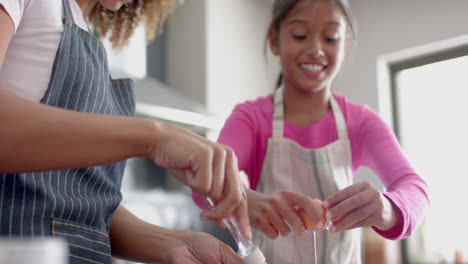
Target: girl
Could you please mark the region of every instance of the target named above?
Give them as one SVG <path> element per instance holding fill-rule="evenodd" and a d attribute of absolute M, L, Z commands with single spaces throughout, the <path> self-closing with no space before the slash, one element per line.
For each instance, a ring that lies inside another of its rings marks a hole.
<path fill-rule="evenodd" d="M 159 165 L 173 169 L 176 177 L 197 192 L 219 201 L 217 207 L 203 214 L 205 218 L 221 219 L 233 213 L 240 216 L 244 234 L 249 235 L 247 206 L 238 177 L 232 151 L 183 129 L 154 121 L 133 119 L 134 109 L 133 87 L 131 80 L 110 80 L 105 51 L 98 38 L 88 32 L 87 20 L 98 36 L 109 36 L 114 47 L 124 47 L 137 24 L 143 23 L 151 37 L 167 16 L 171 0 L 0 0 L 0 174 L 0 237 L 32 237 L 51 236 L 62 237 L 69 243 L 70 264 L 85 263 L 111 263 L 111 254 L 139 262 L 178 263 L 242 263 L 241 259 L 228 247 L 207 234 L 169 230 L 141 221 L 120 205 L 121 195 L 119 190 L 124 168 L 124 160 L 131 157 L 148 157 Z"/>
<path fill-rule="evenodd" d="M 338 0 L 275 0 L 273 10 L 273 16 L 267 37 L 272 53 L 280 58 L 282 70 L 278 88 L 274 94 L 238 105 L 228 119 L 220 135 L 218 142 L 231 147 L 237 155 L 239 169 L 245 171 L 250 181 L 251 190 L 247 191 L 250 221 L 253 227 L 264 233 L 253 233 L 269 264 L 286 264 L 311 263 L 317 253 L 318 263 L 360 263 L 360 232 L 358 227 L 371 226 L 379 234 L 388 239 L 401 239 L 411 235 L 420 222 L 428 202 L 427 188 L 425 183 L 414 171 L 404 155 L 392 131 L 376 113 L 366 106 L 351 103 L 344 97 L 332 92 L 332 84 L 342 64 L 349 39 L 353 29 L 346 3 Z M 333 223 L 327 231 L 317 233 L 317 252 L 313 251 L 313 236 L 301 237 L 288 235 L 292 229 L 299 236 L 304 236 L 304 224 L 297 211 L 302 208 L 315 226 L 324 229 L 319 211 L 314 209 L 310 198 L 321 199 L 326 210 L 326 216 Z M 388 189 L 382 194 L 369 182 L 353 184 L 354 173 L 362 166 L 370 168 L 376 173 Z"/>

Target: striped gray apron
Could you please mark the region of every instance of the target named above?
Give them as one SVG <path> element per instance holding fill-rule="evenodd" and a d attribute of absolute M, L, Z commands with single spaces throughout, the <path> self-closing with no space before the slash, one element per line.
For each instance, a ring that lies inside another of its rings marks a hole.
<path fill-rule="evenodd" d="M 0 237 L 33 237 L 52 236 L 64 238 L 69 246 L 70 264 L 87 263 L 112 263 L 109 234 L 111 217 L 121 200 L 120 188 L 125 162 L 119 162 L 111 165 L 30 173 L 0 174 Z M 63 19 L 64 31 L 55 59 L 49 86 L 40 103 L 75 111 L 130 116 L 134 116 L 134 93 L 132 80 L 111 80 L 108 69 L 105 49 L 98 38 L 75 25 L 68 0 L 63 0 L 64 15 Z M 74 150 L 63 148 L 64 152 Z"/>
<path fill-rule="evenodd" d="M 313 198 L 323 200 L 353 183 L 351 149 L 344 117 L 333 95 L 330 99 L 330 104 L 336 123 L 338 139 L 331 143 L 320 148 L 312 149 L 303 148 L 295 142 L 284 137 L 284 119 L 283 86 L 275 92 L 273 128 L 272 138 L 268 140 L 267 150 L 261 176 L 257 190 L 264 193 L 274 193 L 279 191 L 288 190 L 299 192 Z M 269 264 L 310 264 L 315 263 L 315 251 L 313 233 L 309 232 L 304 238 L 299 237 L 292 233 L 285 237 L 279 237 L 275 240 L 271 240 L 260 231 L 254 230 L 254 241 L 259 245 Z M 318 264 L 361 264 L 360 249 L 360 229 L 354 229 L 333 234 L 323 231 L 317 232 L 317 248 Z"/>

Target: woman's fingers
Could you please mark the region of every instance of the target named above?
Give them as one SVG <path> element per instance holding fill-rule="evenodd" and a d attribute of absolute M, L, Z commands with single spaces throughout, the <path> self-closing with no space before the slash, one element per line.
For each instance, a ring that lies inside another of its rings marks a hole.
<path fill-rule="evenodd" d="M 198 138 L 194 138 L 185 143 L 186 146 L 185 151 L 178 151 L 168 150 L 169 154 L 161 154 L 171 170 L 173 175 L 179 180 L 190 187 L 194 191 L 204 196 L 211 192 L 213 181 L 213 168 L 214 152 L 212 146 L 211 146 L 205 142 L 200 142 Z M 176 147 L 173 144 L 172 147 Z"/>
<path fill-rule="evenodd" d="M 218 162 L 215 159 L 215 163 L 219 164 L 214 167 L 224 164 L 222 169 L 216 168 L 217 173 L 223 173 L 223 175 L 215 174 L 212 176 L 219 181 L 212 185 L 212 189 L 208 196 L 212 198 L 211 194 L 219 194 L 218 202 L 214 208 L 204 212 L 204 216 L 210 219 L 220 219 L 230 217 L 235 210 L 235 214 L 233 217 L 238 217 L 241 230 L 244 236 L 251 238 L 251 233 L 247 209 L 247 199 L 239 177 L 237 161 L 234 152 L 226 146 L 223 150 L 218 152 Z M 223 162 L 219 162 L 219 159 L 223 159 Z M 215 188 L 219 188 L 216 191 Z"/>
<path fill-rule="evenodd" d="M 195 164 L 189 168 L 185 169 L 185 173 L 184 178 L 182 181 L 186 184 L 193 190 L 201 195 L 206 196 L 211 190 L 212 183 L 213 179 L 213 176 L 211 168 L 212 161 L 212 157 L 208 156 L 201 157 L 201 155 Z M 209 165 L 210 169 L 207 169 Z"/>
<path fill-rule="evenodd" d="M 215 200 L 216 204 L 214 208 L 206 211 L 205 215 L 212 219 L 218 219 L 229 216 L 233 212 L 235 208 L 237 208 L 244 198 L 242 196 L 242 188 L 239 177 L 238 178 L 237 168 L 234 168 L 232 154 L 227 155 L 228 158 L 225 162 L 226 166 L 224 179 L 223 186 L 223 199 L 219 200 Z M 209 196 L 209 193 L 205 195 Z"/>
<path fill-rule="evenodd" d="M 226 150 L 223 146 L 219 145 L 215 145 L 213 148 L 212 173 L 212 180 L 211 187 L 207 195 L 209 197 L 216 201 L 221 200 L 223 194 L 225 182 L 225 173 L 233 173 L 228 171 L 230 169 L 227 165 L 227 160 L 226 162 L 227 157 Z"/>
<path fill-rule="evenodd" d="M 162 139 L 149 150 L 150 155 L 157 165 L 170 168 L 174 176 L 189 187 L 194 191 L 202 196 L 209 197 L 215 202 L 214 208 L 202 213 L 202 218 L 207 218 L 213 220 L 221 220 L 232 216 L 238 217 L 240 222 L 243 233 L 247 236 L 250 232 L 249 221 L 248 217 L 246 197 L 242 195 L 243 191 L 237 165 L 237 161 L 234 152 L 228 147 L 208 140 L 185 129 L 168 125 L 164 127 Z"/>
<path fill-rule="evenodd" d="M 236 211 L 235 211 L 239 218 L 240 229 L 242 234 L 247 238 L 252 238 L 252 232 L 250 226 L 250 221 L 248 213 L 248 209 L 247 200 L 248 199 L 244 198 L 240 205 L 237 207 Z"/>

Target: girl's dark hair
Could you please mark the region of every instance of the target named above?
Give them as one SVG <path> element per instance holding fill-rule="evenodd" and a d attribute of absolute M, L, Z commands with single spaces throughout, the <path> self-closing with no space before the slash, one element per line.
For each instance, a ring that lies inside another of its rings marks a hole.
<path fill-rule="evenodd" d="M 269 38 L 269 35 L 271 31 L 279 32 L 281 23 L 285 18 L 291 9 L 293 9 L 299 0 L 275 0 L 272 11 L 272 18 L 268 28 L 266 37 L 265 42 L 265 52 Z M 337 5 L 340 10 L 343 14 L 347 23 L 348 29 L 354 39 L 356 38 L 355 26 L 352 18 L 350 14 L 348 2 L 347 0 L 328 0 L 328 1 Z M 277 89 L 282 84 L 283 78 L 282 74 L 280 72 L 276 85 Z"/>

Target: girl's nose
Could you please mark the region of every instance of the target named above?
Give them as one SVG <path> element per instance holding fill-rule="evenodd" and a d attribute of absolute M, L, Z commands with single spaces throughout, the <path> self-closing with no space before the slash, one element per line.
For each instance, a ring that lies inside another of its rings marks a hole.
<path fill-rule="evenodd" d="M 314 57 L 321 57 L 325 55 L 324 50 L 323 52 L 322 44 L 319 39 L 313 38 L 315 39 L 311 39 L 308 45 L 308 48 L 307 53 L 313 56 Z"/>

